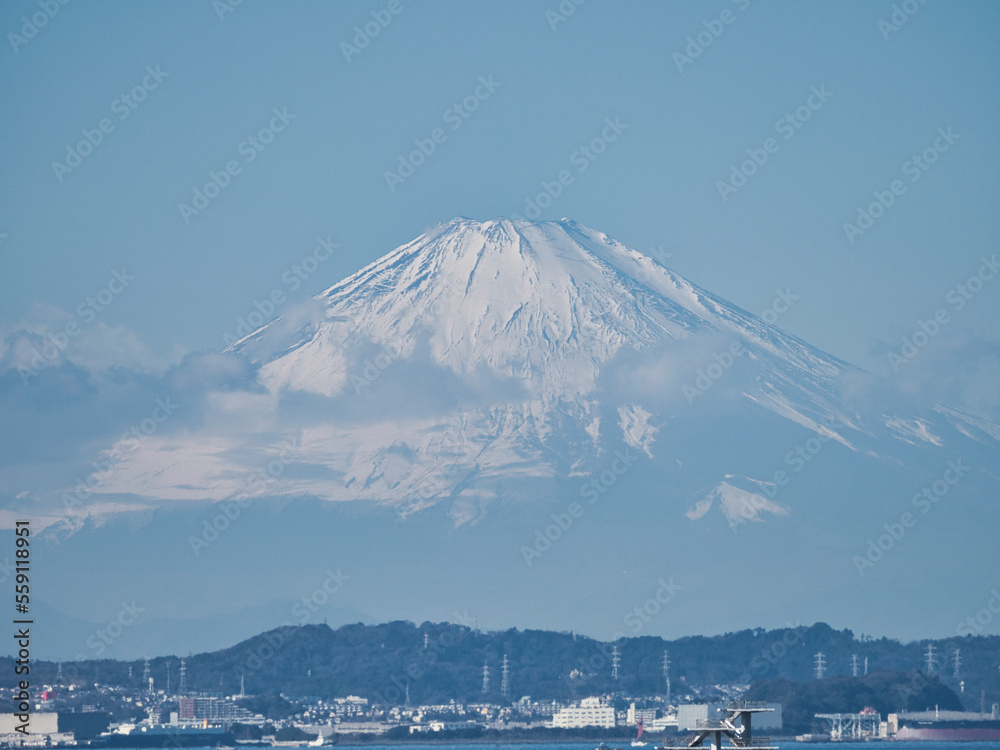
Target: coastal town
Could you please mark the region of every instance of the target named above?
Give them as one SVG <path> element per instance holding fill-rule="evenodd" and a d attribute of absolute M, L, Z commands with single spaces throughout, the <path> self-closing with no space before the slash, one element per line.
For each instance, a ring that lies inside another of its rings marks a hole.
<path fill-rule="evenodd" d="M 536 701 L 527 696 L 502 704 L 487 702 L 386 706 L 355 695 L 326 700 L 313 697 L 183 694 L 131 690 L 98 684 L 85 687 L 46 688 L 32 698 L 29 714 L 0 713 L 0 742 L 7 747 L 110 747 L 287 746 L 445 741 L 563 741 L 631 743 L 633 747 L 683 745 L 699 732 L 722 731 L 730 736 L 733 748 L 747 746 L 749 727 L 731 719 L 754 711 L 754 747 L 767 740 L 760 735 L 804 741 L 866 741 L 882 739 L 931 739 L 953 737 L 996 739 L 1000 736 L 1000 708 L 994 703 L 988 713 L 938 710 L 882 715 L 868 707 L 857 713 L 817 714 L 827 732 L 790 735 L 783 725 L 781 704 L 731 698 L 709 703 L 668 702 L 664 696 L 629 696 L 622 694 L 583 697 L 575 701 Z M 16 699 L 16 690 L 2 690 L 0 700 Z M 16 729 L 26 718 L 29 731 Z M 717 686 L 721 695 L 730 686 Z"/>

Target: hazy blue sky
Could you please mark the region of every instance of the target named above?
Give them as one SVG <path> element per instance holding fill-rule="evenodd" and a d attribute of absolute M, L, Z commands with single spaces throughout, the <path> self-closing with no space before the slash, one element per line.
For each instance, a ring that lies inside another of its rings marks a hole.
<path fill-rule="evenodd" d="M 179 3 L 68 3 L 29 39 L 23 21 L 42 11 L 36 2 L 4 3 L 0 23 L 7 37 L 0 77 L 7 116 L 1 121 L 4 178 L 0 204 L 0 322 L 6 331 L 40 318 L 39 304 L 74 311 L 123 268 L 136 279 L 96 319 L 134 332 L 156 360 L 222 346 L 224 333 L 275 287 L 301 300 L 439 222 L 461 215 L 482 219 L 517 213 L 565 168 L 573 178 L 541 218 L 572 217 L 645 252 L 662 246 L 666 265 L 757 314 L 770 304 L 778 287 L 800 296 L 780 325 L 847 361 L 888 372 L 885 347 L 914 332 L 997 247 L 998 6 L 992 2 L 926 3 L 894 31 L 892 2 L 584 3 L 563 17 L 556 2 L 398 4 L 337 2 L 245 3 L 231 8 L 201 0 Z M 936 355 L 953 367 L 957 345 L 976 357 L 967 366 L 995 364 L 1000 296 L 989 284 L 937 337 L 952 343 L 921 354 L 901 376 L 927 370 L 944 383 L 950 376 L 931 364 Z M 906 189 L 871 229 L 849 242 L 843 227 L 897 178 Z M 178 206 L 234 159 L 241 172 L 187 224 Z M 330 237 L 340 249 L 294 291 L 281 276 L 314 250 L 316 236 Z M 717 184 L 770 137 L 778 148 L 746 183 L 723 199 Z M 439 127 L 444 141 L 402 184 L 387 185 L 386 174 Z M 72 172 L 52 166 L 107 117 L 112 131 Z M 939 127 L 958 135 L 915 183 L 908 160 L 934 146 Z M 628 126 L 593 162 L 576 152 L 605 130 L 607 117 Z M 294 117 L 261 151 L 244 142 L 272 122 L 274 107 Z M 356 31 L 382 12 L 392 19 L 364 48 L 351 52 Z M 1000 385 L 980 395 L 982 408 L 997 407 Z M 132 109 L 119 98 L 147 81 Z M 450 109 L 478 91 L 473 112 Z M 777 125 L 790 112 L 797 126 Z M 813 87 L 831 94 L 810 100 Z"/>
<path fill-rule="evenodd" d="M 630 2 L 544 0 L 492 2 L 285 2 L 202 0 L 157 3 L 11 0 L 0 5 L 0 171 L 0 528 L 9 528 L 10 509 L 67 486 L 166 392 L 194 401 L 246 374 L 205 358 L 174 368 L 190 353 L 220 351 L 241 320 L 263 307 L 261 320 L 289 309 L 438 223 L 463 215 L 476 219 L 535 214 L 533 201 L 541 195 L 540 219 L 570 217 L 648 254 L 702 287 L 760 315 L 782 294 L 793 302 L 775 324 L 842 359 L 883 375 L 908 394 L 943 401 L 1000 423 L 1000 226 L 1000 84 L 1000 3 L 933 0 Z M 888 358 L 916 335 L 924 344 L 895 369 Z M 42 363 L 46 378 L 24 372 Z"/>

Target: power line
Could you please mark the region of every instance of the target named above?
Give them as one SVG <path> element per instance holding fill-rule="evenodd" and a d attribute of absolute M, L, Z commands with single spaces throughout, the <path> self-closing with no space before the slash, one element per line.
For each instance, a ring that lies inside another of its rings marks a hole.
<path fill-rule="evenodd" d="M 663 672 L 666 688 L 665 702 L 668 707 L 670 705 L 671 697 L 671 687 L 669 669 L 670 665 L 669 652 L 665 649 L 663 657 Z"/>
<path fill-rule="evenodd" d="M 505 699 L 509 699 L 510 690 L 509 681 L 509 673 L 508 658 L 505 653 L 503 657 L 502 668 L 501 693 Z"/>
<path fill-rule="evenodd" d="M 816 663 L 815 665 L 816 679 L 822 679 L 825 671 L 825 655 L 820 650 L 814 657 Z"/>

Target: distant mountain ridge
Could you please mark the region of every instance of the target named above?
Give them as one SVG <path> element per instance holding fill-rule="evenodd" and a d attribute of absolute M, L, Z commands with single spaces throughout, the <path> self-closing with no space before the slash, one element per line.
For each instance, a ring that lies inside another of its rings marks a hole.
<path fill-rule="evenodd" d="M 325 625 L 302 625 L 272 630 L 220 651 L 185 656 L 189 690 L 232 695 L 240 691 L 241 677 L 247 694 L 280 693 L 334 698 L 354 694 L 382 703 L 401 704 L 408 688 L 411 703 L 503 701 L 496 679 L 485 697 L 481 692 L 483 663 L 495 671 L 506 654 L 510 666 L 511 698 L 530 695 L 536 700 L 565 700 L 620 691 L 632 695 L 663 695 L 663 651 L 669 651 L 674 696 L 697 700 L 717 695 L 712 685 L 795 680 L 816 685 L 812 675 L 814 653 L 824 651 L 830 680 L 851 674 L 851 655 L 857 655 L 860 670 L 868 659 L 870 672 L 907 672 L 919 669 L 927 643 L 902 644 L 890 639 L 855 638 L 849 630 L 837 631 L 822 623 L 775 630 L 744 630 L 717 636 L 693 636 L 669 641 L 653 637 L 623 638 L 611 643 L 569 633 L 529 630 L 480 632 L 463 624 L 394 622 L 378 625 L 346 625 L 334 630 Z M 965 660 L 961 675 L 969 701 L 978 701 L 980 688 L 990 697 L 1000 694 L 997 672 L 1000 635 L 937 640 L 932 643 L 942 658 L 933 676 L 920 684 L 941 684 L 943 690 L 958 690 L 946 657 L 958 646 Z M 63 673 L 69 680 L 99 680 L 104 684 L 137 685 L 143 661 L 95 660 L 63 663 Z M 151 659 L 150 673 L 157 685 L 164 685 L 168 667 L 177 670 L 178 656 Z M 53 682 L 55 663 L 41 661 L 33 670 L 41 682 Z M 611 677 L 611 645 L 618 645 L 621 661 L 618 681 Z"/>

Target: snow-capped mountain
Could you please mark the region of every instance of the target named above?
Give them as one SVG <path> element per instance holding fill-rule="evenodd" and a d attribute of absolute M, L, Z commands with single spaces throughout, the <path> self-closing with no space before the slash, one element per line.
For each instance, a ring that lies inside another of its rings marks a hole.
<path fill-rule="evenodd" d="M 587 475 L 614 446 L 625 443 L 660 471 L 710 482 L 705 492 L 677 498 L 676 515 L 700 519 L 712 506 L 712 497 L 730 523 L 756 521 L 790 510 L 765 496 L 773 475 L 743 476 L 744 489 L 728 480 L 737 469 L 715 450 L 691 455 L 692 440 L 678 440 L 674 427 L 718 420 L 721 409 L 748 426 L 725 425 L 715 444 L 758 439 L 744 432 L 765 417 L 789 431 L 785 446 L 813 437 L 809 447 L 835 441 L 852 453 L 912 466 L 911 448 L 938 451 L 947 436 L 996 443 L 990 427 L 949 409 L 916 409 L 903 413 L 870 397 L 871 377 L 721 299 L 605 235 L 568 220 L 545 222 L 455 219 L 428 232 L 316 296 L 321 313 L 303 327 L 278 318 L 230 347 L 252 361 L 273 413 L 257 436 L 198 434 L 151 440 L 121 463 L 102 491 L 146 494 L 162 499 L 225 498 L 244 491 L 239 477 L 251 469 L 232 458 L 250 445 L 277 454 L 283 444 L 295 446 L 294 470 L 272 478 L 265 494 L 393 504 L 403 516 L 446 500 L 456 524 L 479 518 L 485 505 L 509 493 L 512 483 Z M 289 430 L 274 403 L 298 397 L 313 403 L 314 417 Z M 786 460 L 783 449 L 773 463 L 791 470 L 813 455 Z"/>
<path fill-rule="evenodd" d="M 105 459 L 110 468 L 88 493 L 85 527 L 49 552 L 53 565 L 102 558 L 104 548 L 135 545 L 146 552 L 134 576 L 156 581 L 167 564 L 199 583 L 206 608 L 221 590 L 259 603 L 282 598 L 289 581 L 308 592 L 309 574 L 340 564 L 352 579 L 335 600 L 380 619 L 456 617 L 455 612 L 480 611 L 499 626 L 588 627 L 609 637 L 646 604 L 682 633 L 818 620 L 854 626 L 876 608 L 920 631 L 930 616 L 937 631 L 947 631 L 981 595 L 982 575 L 954 575 L 955 564 L 974 572 L 994 553 L 1000 466 L 1000 427 L 942 405 L 915 403 L 879 379 L 805 343 L 688 281 L 607 236 L 574 223 L 455 219 L 424 234 L 235 343 L 225 357 L 227 371 L 247 374 L 243 383 L 213 390 L 193 418 L 112 447 Z M 654 597 L 667 577 L 681 588 L 666 608 Z M 101 508 L 150 508 L 152 515 L 106 513 L 101 527 Z M 96 561 L 90 577 L 110 575 Z"/>
<path fill-rule="evenodd" d="M 607 236 L 571 221 L 532 223 L 501 219 L 482 223 L 458 218 L 399 248 L 319 296 L 326 306 L 324 319 L 275 356 L 267 345 L 259 355 L 262 381 L 270 387 L 311 391 L 332 397 L 350 386 L 344 351 L 360 338 L 375 342 L 394 357 L 410 356 L 423 334 L 427 336 L 433 361 L 461 376 L 484 366 L 500 377 L 511 379 L 544 401 L 593 391 L 602 367 L 623 349 L 642 350 L 704 332 L 732 334 L 761 351 L 778 355 L 796 375 L 822 379 L 838 376 L 844 365 L 703 290 Z M 237 348 L 251 353 L 256 343 L 267 341 L 268 327 L 238 343 Z"/>

